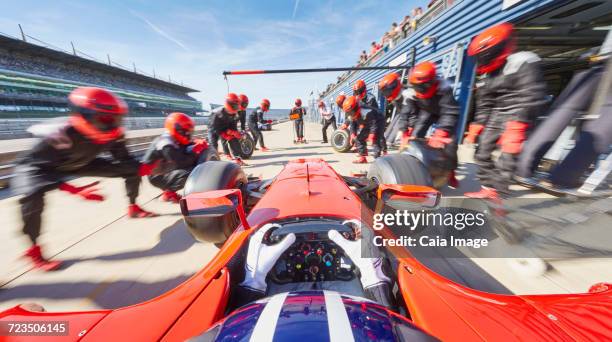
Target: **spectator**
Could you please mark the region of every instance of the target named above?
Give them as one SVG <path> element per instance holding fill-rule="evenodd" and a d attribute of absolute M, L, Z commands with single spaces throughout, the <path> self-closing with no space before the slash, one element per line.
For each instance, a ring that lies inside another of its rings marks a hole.
<path fill-rule="evenodd" d="M 403 38 L 406 38 L 411 30 L 411 19 L 410 15 L 406 15 L 400 24 L 400 28 L 403 34 Z"/>
<path fill-rule="evenodd" d="M 380 44 L 377 44 L 374 40 L 371 44 L 371 46 L 370 53 L 368 57 L 371 57 L 377 53 L 381 48 Z"/>
<path fill-rule="evenodd" d="M 365 64 L 367 62 L 368 56 L 366 50 L 362 50 L 362 51 L 359 58 L 360 64 Z"/>
<path fill-rule="evenodd" d="M 412 31 L 415 31 L 417 27 L 417 23 L 423 14 L 423 11 L 421 7 L 418 7 L 412 10 L 412 20 L 411 25 Z"/>
<path fill-rule="evenodd" d="M 391 43 L 391 38 L 389 32 L 385 32 L 381 39 L 381 46 L 386 49 Z"/>
<path fill-rule="evenodd" d="M 399 38 L 401 34 L 401 29 L 396 22 L 393 22 L 391 28 L 390 32 L 389 30 L 389 35 L 392 40 L 395 40 Z"/>

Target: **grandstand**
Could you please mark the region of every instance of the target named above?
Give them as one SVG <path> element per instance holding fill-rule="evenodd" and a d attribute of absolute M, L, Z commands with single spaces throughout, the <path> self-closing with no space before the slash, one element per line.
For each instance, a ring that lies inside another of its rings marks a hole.
<path fill-rule="evenodd" d="M 67 115 L 67 94 L 77 86 L 96 86 L 110 89 L 125 99 L 129 106 L 132 122 L 137 121 L 138 117 L 146 117 L 161 122 L 164 115 L 173 111 L 180 111 L 193 115 L 202 113 L 202 104 L 188 94 L 198 90 L 115 66 L 110 63 L 106 64 L 77 55 L 34 44 L 0 34 L 0 118 L 7 122 L 26 119 L 37 119 Z"/>

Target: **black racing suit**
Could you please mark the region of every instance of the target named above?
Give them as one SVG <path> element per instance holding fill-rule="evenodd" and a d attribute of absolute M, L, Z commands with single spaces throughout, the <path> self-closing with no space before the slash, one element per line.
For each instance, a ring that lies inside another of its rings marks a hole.
<path fill-rule="evenodd" d="M 263 138 L 263 134 L 259 127 L 260 122 L 262 125 L 264 122 L 263 116 L 265 112 L 260 108 L 262 107 L 258 107 L 248 115 L 248 125 L 251 132 L 255 141 L 255 143 L 259 142 L 259 147 L 264 148 L 265 146 L 264 140 Z"/>
<path fill-rule="evenodd" d="M 218 149 L 218 141 L 220 138 L 226 140 L 222 138 L 222 133 L 226 132 L 227 130 L 238 131 L 237 127 L 238 123 L 234 115 L 228 113 L 223 106 L 216 108 L 211 112 L 208 130 L 209 141 L 215 149 Z M 238 139 L 231 138 L 227 141 L 234 157 L 241 157 L 241 148 Z"/>
<path fill-rule="evenodd" d="M 11 180 L 11 189 L 18 195 L 23 195 L 20 199 L 23 226 L 22 230 L 35 245 L 41 229 L 41 217 L 44 207 L 44 196 L 46 192 L 57 188 L 61 183 L 74 176 L 113 177 L 120 177 L 124 178 L 130 204 L 135 204 L 138 195 L 141 178 L 138 173 L 140 163 L 127 151 L 124 137 L 108 143 L 94 143 L 72 127 L 66 118 L 57 118 L 34 126 L 29 129 L 38 139 L 31 149 L 18 157 L 15 168 L 14 176 Z M 103 153 L 110 153 L 110 158 L 99 156 Z"/>
<path fill-rule="evenodd" d="M 159 163 L 148 178 L 152 185 L 163 190 L 177 191 L 183 188 L 189 175 L 198 162 L 199 155 L 193 151 L 194 144 L 182 145 L 176 142 L 169 134 L 164 133 L 153 141 L 150 145 L 143 159 L 143 163 L 150 164 L 158 161 Z"/>
<path fill-rule="evenodd" d="M 378 119 L 381 115 L 376 109 L 369 107 L 362 107 L 360 118 L 351 120 L 351 124 L 356 133 L 355 146 L 359 155 L 363 156 L 367 156 L 367 139 L 370 134 L 377 134 L 378 130 Z M 380 154 L 377 144 L 374 144 L 374 154 L 378 153 Z"/>
<path fill-rule="evenodd" d="M 492 153 L 496 148 L 498 140 L 505 129 L 505 124 L 510 121 L 517 121 L 532 124 L 544 108 L 546 101 L 546 87 L 541 70 L 538 56 L 531 52 L 518 52 L 509 56 L 504 66 L 492 73 L 483 75 L 476 83 L 476 106 L 474 123 L 484 125 L 484 130 L 479 138 L 479 142 L 475 155 L 475 159 L 479 167 L 478 175 L 482 186 L 494 188 L 503 193 L 507 191 L 515 169 L 517 155 L 505 153 L 501 153 L 496 166 L 492 158 Z"/>
<path fill-rule="evenodd" d="M 387 145 L 385 136 L 386 122 L 386 117 L 385 113 L 377 109 L 376 110 L 377 115 L 376 118 L 376 131 L 375 136 L 376 134 L 375 140 L 373 144 L 373 154 L 375 158 L 379 157 L 382 152 L 387 152 Z"/>
<path fill-rule="evenodd" d="M 408 89 L 402 93 L 402 102 L 400 107 L 398 108 L 400 116 L 400 131 L 404 132 L 409 128 L 413 128 L 412 135 L 417 138 L 425 138 L 430 127 L 435 124 L 436 128 L 447 132 L 450 138 L 454 137 L 459 114 L 459 105 L 453 95 L 453 91 L 449 84 L 442 80 L 439 84 L 437 91 L 431 98 L 426 99 L 417 97 L 413 89 Z M 457 143 L 454 141 L 445 145 L 444 152 L 445 156 L 452 161 L 453 169 L 457 167 Z"/>
<path fill-rule="evenodd" d="M 246 129 L 246 111 L 244 110 L 239 110 L 236 115 L 235 118 L 240 124 L 240 130 L 244 132 Z M 223 152 L 225 155 L 229 155 L 230 153 L 229 147 L 227 141 L 222 139 L 221 144 L 222 144 Z"/>
<path fill-rule="evenodd" d="M 306 114 L 305 108 L 301 107 L 295 107 L 291 109 L 290 114 L 297 114 L 299 118 L 295 120 L 294 121 L 294 125 L 296 134 L 298 139 L 302 139 L 304 136 L 304 125 L 303 118 Z"/>

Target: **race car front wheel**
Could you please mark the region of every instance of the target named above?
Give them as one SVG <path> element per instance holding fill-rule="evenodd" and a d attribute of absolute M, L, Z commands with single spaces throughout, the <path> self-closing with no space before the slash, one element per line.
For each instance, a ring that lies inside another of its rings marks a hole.
<path fill-rule="evenodd" d="M 345 153 L 350 151 L 351 147 L 350 138 L 350 134 L 348 130 L 338 129 L 332 133 L 331 138 L 331 143 L 332 147 L 336 152 Z"/>
<path fill-rule="evenodd" d="M 243 198 L 243 203 L 246 203 L 246 188 L 248 180 L 247 177 L 239 165 L 231 162 L 221 161 L 209 161 L 199 165 L 192 171 L 187 180 L 184 189 L 184 196 L 195 193 L 215 190 L 232 189 L 237 188 L 242 190 Z M 228 237 L 238 226 L 240 222 L 237 212 L 231 212 L 231 214 L 213 217 L 184 216 L 185 222 L 190 232 L 195 239 L 202 242 L 211 242 L 218 246 L 225 242 Z"/>
<path fill-rule="evenodd" d="M 432 179 L 424 164 L 419 160 L 411 155 L 403 154 L 391 154 L 386 156 L 378 158 L 371 165 L 367 175 L 368 178 L 373 180 L 379 184 L 400 184 L 417 185 L 432 186 Z"/>

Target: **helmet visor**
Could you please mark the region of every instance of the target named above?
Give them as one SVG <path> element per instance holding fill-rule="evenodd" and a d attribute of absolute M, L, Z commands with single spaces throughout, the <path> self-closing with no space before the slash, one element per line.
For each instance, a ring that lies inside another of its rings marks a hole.
<path fill-rule="evenodd" d="M 417 93 L 423 94 L 428 92 L 432 86 L 436 83 L 436 79 L 433 79 L 427 82 L 416 84 L 413 83 L 411 84 Z"/>
<path fill-rule="evenodd" d="M 84 113 L 82 114 L 84 118 L 100 131 L 105 132 L 111 131 L 117 128 L 122 126 L 123 120 L 123 115 L 120 115 L 108 113 Z"/>
<path fill-rule="evenodd" d="M 382 93 L 385 98 L 389 98 L 397 88 L 399 85 L 399 80 L 396 79 L 390 83 L 386 84 L 381 90 Z"/>
<path fill-rule="evenodd" d="M 192 135 L 193 131 L 193 127 L 189 126 L 185 127 L 186 126 L 182 126 L 177 123 L 174 128 L 175 128 L 175 132 L 179 135 L 186 138 L 186 139 L 191 140 Z"/>

